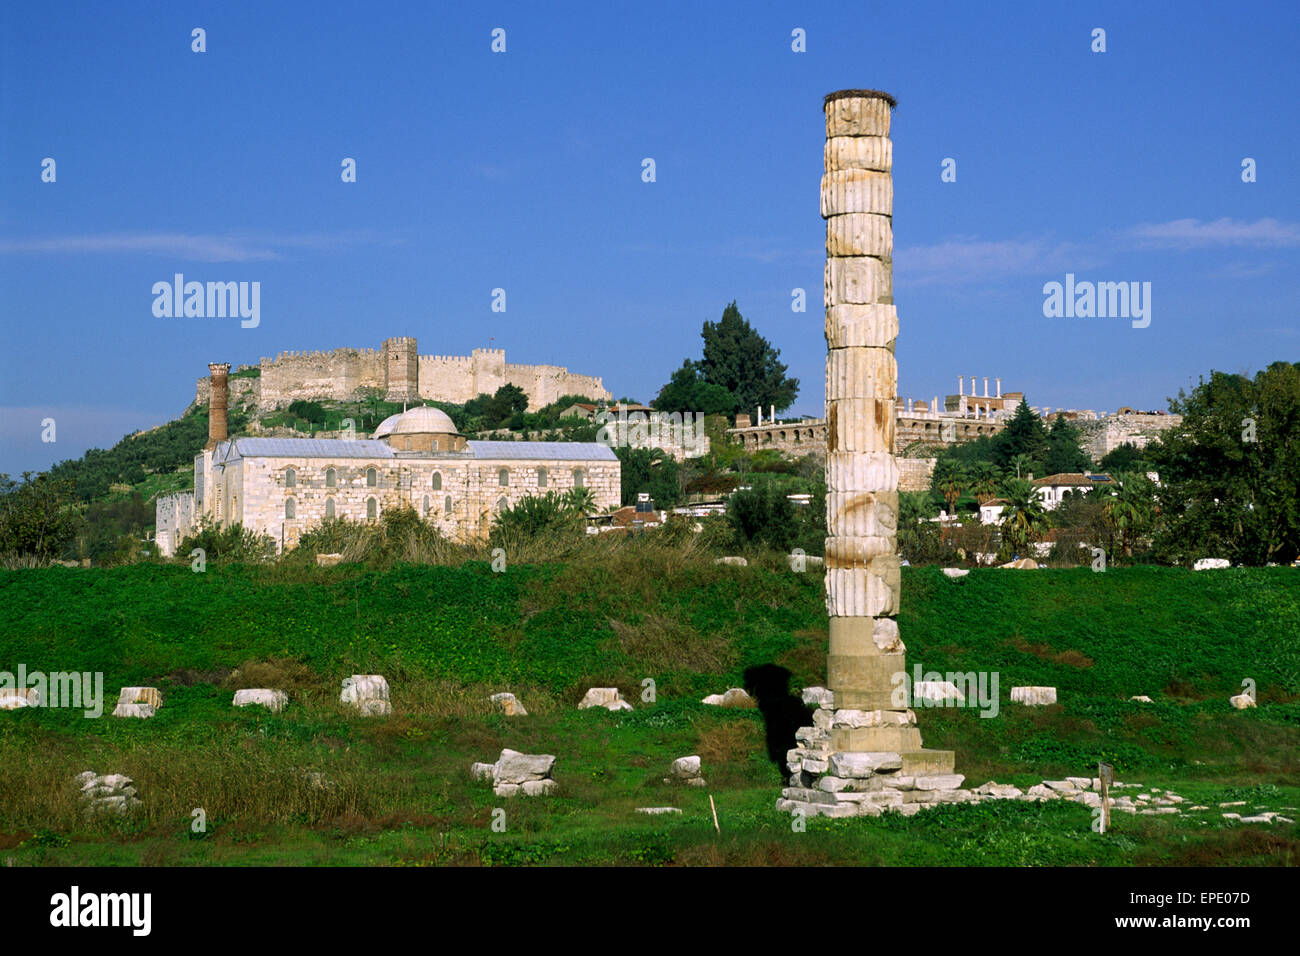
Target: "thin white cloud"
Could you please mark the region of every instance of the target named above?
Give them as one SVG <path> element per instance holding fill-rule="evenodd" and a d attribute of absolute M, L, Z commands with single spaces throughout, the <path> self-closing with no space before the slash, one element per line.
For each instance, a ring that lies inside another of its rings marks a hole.
<path fill-rule="evenodd" d="M 895 273 L 899 280 L 909 285 L 960 284 L 1005 276 L 1026 275 L 1090 268 L 1097 262 L 1095 252 L 1076 243 L 1037 238 L 1006 240 L 985 240 L 974 237 L 956 237 L 934 244 L 899 248 L 894 251 Z"/>
<path fill-rule="evenodd" d="M 1200 248 L 1218 246 L 1290 247 L 1300 246 L 1300 224 L 1265 218 L 1252 221 L 1238 220 L 1224 217 L 1213 221 L 1202 221 L 1191 217 L 1162 223 L 1140 224 L 1129 231 L 1129 236 L 1147 248 Z"/>
<path fill-rule="evenodd" d="M 363 233 L 333 235 L 329 234 L 277 235 L 265 236 L 232 234 L 226 235 L 176 233 L 119 233 L 39 238 L 0 239 L 0 254 L 76 254 L 151 255 L 184 260 L 210 262 L 243 262 L 281 259 L 289 249 L 328 251 L 359 243 L 394 242 Z"/>

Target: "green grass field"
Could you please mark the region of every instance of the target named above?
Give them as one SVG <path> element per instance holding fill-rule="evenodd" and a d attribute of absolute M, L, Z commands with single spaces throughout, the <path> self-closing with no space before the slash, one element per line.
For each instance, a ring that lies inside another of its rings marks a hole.
<path fill-rule="evenodd" d="M 94 721 L 62 708 L 0 712 L 0 860 L 17 864 L 105 864 L 728 864 L 1037 865 L 1292 864 L 1300 860 L 1300 825 L 1236 825 L 1214 812 L 1168 817 L 1117 816 L 1111 833 L 1093 834 L 1089 809 L 1076 804 L 1004 802 L 930 808 L 913 817 L 808 822 L 804 833 L 773 808 L 784 779 L 767 757 L 760 713 L 704 707 L 698 698 L 741 684 L 747 666 L 775 663 L 792 671 L 792 688 L 823 683 L 826 625 L 820 575 L 790 573 L 777 556 L 737 569 L 632 544 L 601 561 L 514 567 L 494 574 L 487 564 L 330 569 L 156 566 L 0 572 L 0 670 L 104 672 L 106 716 Z M 1098 760 L 1114 763 L 1118 779 L 1169 788 L 1200 804 L 1237 800 L 1275 810 L 1300 804 L 1300 576 L 1285 568 L 1195 573 L 1179 569 L 977 570 L 954 582 L 934 568 L 905 568 L 901 625 L 911 670 L 997 672 L 1002 706 L 994 719 L 971 709 L 917 709 L 926 746 L 952 749 L 970 787 L 991 779 L 1023 786 L 1066 775 L 1094 775 Z M 502 748 L 556 754 L 557 797 L 502 799 L 468 775 L 471 761 L 494 761 Z M 71 778 L 86 769 L 133 776 L 145 806 L 128 820 L 84 820 Z M 362 719 L 337 702 L 340 681 L 350 673 L 383 673 L 392 685 L 394 716 Z M 144 722 L 109 717 L 120 685 L 158 685 L 166 703 Z M 280 686 L 292 700 L 281 715 L 229 705 L 235 686 Z M 637 709 L 626 715 L 574 708 L 587 687 L 615 685 Z M 700 753 L 708 789 L 682 789 L 662 783 L 672 758 Z M 1010 688 L 1024 683 L 1058 686 L 1061 703 L 1040 709 L 1009 704 Z M 505 719 L 485 699 L 500 689 L 516 692 L 531 716 Z M 1260 707 L 1236 712 L 1226 699 L 1253 679 Z M 636 806 L 681 806 L 681 816 L 647 818 Z M 505 809 L 505 832 L 491 828 L 495 807 Z M 196 807 L 206 814 L 206 832 L 190 828 Z M 646 678 L 655 683 L 655 702 L 641 700 Z M 714 830 L 708 795 L 716 802 L 720 832 Z"/>

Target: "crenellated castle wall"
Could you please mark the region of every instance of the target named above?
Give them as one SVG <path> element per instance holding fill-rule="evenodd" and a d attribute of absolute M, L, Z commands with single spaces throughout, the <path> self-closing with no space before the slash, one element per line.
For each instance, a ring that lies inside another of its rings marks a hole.
<path fill-rule="evenodd" d="M 362 388 L 377 388 L 386 400 L 397 401 L 424 399 L 462 404 L 482 394 L 493 394 L 506 383 L 518 386 L 529 396 L 528 410 L 535 411 L 567 394 L 585 395 L 598 400 L 612 400 L 600 377 L 575 374 L 560 366 L 507 363 L 504 349 L 474 349 L 471 356 L 419 355 L 417 340 L 411 336 L 385 340 L 381 349 L 337 349 L 328 351 L 282 352 L 271 358 L 261 358 L 259 378 L 230 378 L 231 405 L 253 404 L 262 412 L 284 407 L 295 400 L 352 400 Z M 208 380 L 206 376 L 196 382 L 195 403 L 208 403 Z"/>

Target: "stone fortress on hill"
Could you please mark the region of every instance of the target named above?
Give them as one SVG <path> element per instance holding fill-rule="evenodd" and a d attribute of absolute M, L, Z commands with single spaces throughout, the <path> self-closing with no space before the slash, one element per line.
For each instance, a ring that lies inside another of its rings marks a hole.
<path fill-rule="evenodd" d="M 329 351 L 281 352 L 273 358 L 262 358 L 258 366 L 240 366 L 229 379 L 231 401 L 266 411 L 286 406 L 294 400 L 353 400 L 362 389 L 378 389 L 384 401 L 437 401 L 462 404 L 482 394 L 492 394 L 509 383 L 522 389 L 528 397 L 528 411 L 535 411 L 565 395 L 580 395 L 609 402 L 613 397 L 603 386 L 602 377 L 576 374 L 561 366 L 508 364 L 504 349 L 475 348 L 470 356 L 419 355 L 415 336 L 385 339 L 380 349 L 341 348 Z M 195 404 L 207 404 L 209 395 L 209 379 L 206 375 L 196 381 Z M 257 375 L 243 374 L 257 368 Z"/>

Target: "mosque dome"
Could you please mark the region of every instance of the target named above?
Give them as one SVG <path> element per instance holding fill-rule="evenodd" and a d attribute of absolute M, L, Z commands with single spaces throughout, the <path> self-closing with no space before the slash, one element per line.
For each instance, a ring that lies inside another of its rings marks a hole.
<path fill-rule="evenodd" d="M 376 436 L 391 434 L 458 434 L 457 429 L 451 418 L 441 410 L 430 406 L 419 406 L 385 420 L 376 432 Z M 387 431 L 382 430 L 391 423 Z"/>
<path fill-rule="evenodd" d="M 401 418 L 403 413 L 397 413 L 385 419 L 377 426 L 372 435 L 373 439 L 383 438 L 391 433 L 396 422 Z"/>

